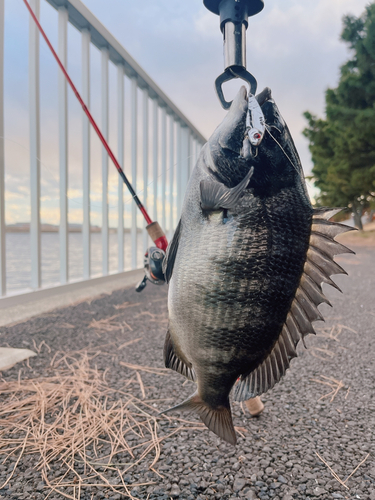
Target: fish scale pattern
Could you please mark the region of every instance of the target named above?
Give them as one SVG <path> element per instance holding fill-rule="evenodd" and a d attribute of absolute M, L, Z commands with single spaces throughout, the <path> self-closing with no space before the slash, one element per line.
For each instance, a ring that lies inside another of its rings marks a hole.
<path fill-rule="evenodd" d="M 310 233 L 312 210 L 309 204 L 302 205 L 300 193 L 288 188 L 277 197 L 259 198 L 250 190 L 243 198 L 237 214 L 229 215 L 227 223 L 223 225 L 222 212 L 210 215 L 199 226 L 201 230 L 185 231 L 180 244 L 171 285 L 170 297 L 176 292 L 181 300 L 173 302 L 170 308 L 170 327 L 177 349 L 188 362 L 194 364 L 195 371 L 207 372 L 207 361 L 210 360 L 210 380 L 213 373 L 212 385 L 218 385 L 219 372 L 224 371 L 234 376 L 247 375 L 263 361 L 278 338 L 284 324 L 301 277 L 308 247 Z M 195 270 L 194 276 L 188 272 L 188 267 Z M 277 210 L 281 202 L 285 210 Z M 178 334 L 173 335 L 173 329 L 178 330 Z"/>
<path fill-rule="evenodd" d="M 235 391 L 235 400 L 243 401 L 262 394 L 274 386 L 286 372 L 290 365 L 290 361 L 297 356 L 296 348 L 299 342 L 304 340 L 305 336 L 310 333 L 315 333 L 312 323 L 323 318 L 317 306 L 324 302 L 331 305 L 323 293 L 321 286 L 323 281 L 338 288 L 330 278 L 332 274 L 345 274 L 344 270 L 333 260 L 334 256 L 343 253 L 353 253 L 352 251 L 334 240 L 335 236 L 352 229 L 346 225 L 330 222 L 329 218 L 340 210 L 318 209 L 314 211 L 308 249 L 302 275 L 288 314 L 279 336 L 268 357 L 250 374 L 237 385 Z"/>

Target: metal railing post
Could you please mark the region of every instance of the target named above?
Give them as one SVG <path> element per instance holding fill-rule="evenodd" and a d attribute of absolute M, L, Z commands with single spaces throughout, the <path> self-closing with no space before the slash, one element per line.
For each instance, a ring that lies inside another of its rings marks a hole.
<path fill-rule="evenodd" d="M 147 207 L 148 195 L 148 180 L 149 158 L 149 99 L 148 90 L 146 87 L 143 91 L 143 101 L 142 105 L 143 117 L 143 179 L 143 203 L 145 207 Z M 148 246 L 148 234 L 146 229 L 144 226 L 143 231 L 143 246 L 145 250 Z"/>
<path fill-rule="evenodd" d="M 199 155 L 199 143 L 197 139 L 195 139 L 194 144 L 194 166 L 197 163 Z"/>
<path fill-rule="evenodd" d="M 161 157 L 162 179 L 162 191 L 161 195 L 162 213 L 162 220 L 161 218 L 162 227 L 165 231 L 166 225 L 166 188 L 167 166 L 167 132 L 166 113 L 166 109 L 164 106 L 161 110 Z"/>
<path fill-rule="evenodd" d="M 103 145 L 102 150 L 102 271 L 104 276 L 108 275 L 109 271 L 109 249 L 108 198 L 108 171 L 109 161 L 107 153 Z M 109 56 L 109 52 L 107 48 L 103 48 L 101 51 L 101 94 L 102 116 L 102 133 L 106 140 L 108 140 L 109 132 L 109 77 L 108 72 Z"/>
<path fill-rule="evenodd" d="M 158 219 L 157 215 L 158 209 L 157 211 L 158 193 L 158 165 L 159 161 L 158 154 L 158 144 L 159 140 L 158 127 L 158 102 L 156 97 L 153 101 L 153 220 L 155 221 Z"/>
<path fill-rule="evenodd" d="M 190 154 L 189 141 L 190 132 L 187 126 L 181 126 L 181 144 L 180 177 L 180 213 L 181 213 L 183 202 L 184 197 L 188 181 L 189 175 Z"/>
<path fill-rule="evenodd" d="M 181 123 L 177 121 L 177 150 L 176 173 L 177 195 L 177 202 L 176 200 L 177 210 L 177 215 L 178 221 L 181 215 L 182 203 L 182 183 L 181 179 L 182 175 L 182 130 Z"/>
<path fill-rule="evenodd" d="M 0 296 L 5 296 L 6 292 L 6 238 L 5 215 L 5 189 L 4 185 L 5 173 L 5 162 L 4 139 L 4 0 L 0 0 Z"/>
<path fill-rule="evenodd" d="M 189 166 L 188 181 L 190 177 L 192 172 L 195 165 L 195 139 L 189 129 Z"/>
<path fill-rule="evenodd" d="M 124 170 L 124 136 L 125 132 L 124 125 L 124 65 L 117 65 L 117 82 L 118 100 L 117 104 L 118 116 L 118 160 L 120 165 Z M 118 226 L 117 230 L 118 242 L 118 272 L 122 272 L 124 269 L 124 213 L 123 190 L 123 181 L 121 177 L 118 177 Z"/>
<path fill-rule="evenodd" d="M 174 127 L 175 123 L 173 115 L 170 115 L 169 132 L 169 183 L 170 187 L 169 190 L 169 203 L 170 207 L 169 220 L 169 239 L 171 240 L 173 236 L 174 228 L 174 179 L 175 157 L 175 144 Z"/>
<path fill-rule="evenodd" d="M 60 257 L 60 283 L 65 285 L 68 281 L 68 240 L 69 236 L 68 221 L 68 199 L 67 195 L 68 189 L 68 113 L 67 90 L 67 82 L 65 77 L 61 70 L 59 70 L 58 79 L 59 111 L 59 163 L 60 177 L 59 181 L 60 199 L 60 225 L 59 229 Z M 67 39 L 68 17 L 68 11 L 64 6 L 58 9 L 58 54 L 65 68 L 67 67 Z"/>
<path fill-rule="evenodd" d="M 83 135 L 82 139 L 83 159 L 83 170 L 82 174 L 83 186 L 83 222 L 82 231 L 83 253 L 83 279 L 89 279 L 91 272 L 91 244 L 90 211 L 90 165 L 91 161 L 90 152 L 90 124 L 87 116 L 83 112 Z M 82 31 L 82 96 L 88 107 L 90 107 L 90 50 L 91 36 L 88 30 Z"/>
<path fill-rule="evenodd" d="M 41 256 L 40 211 L 40 95 L 39 72 L 39 30 L 30 16 L 29 25 L 29 89 L 30 131 L 30 198 L 31 208 L 30 231 L 31 265 L 31 288 L 38 289 L 41 285 Z M 30 5 L 38 19 L 40 15 L 40 0 L 30 0 Z"/>
<path fill-rule="evenodd" d="M 135 191 L 137 191 L 137 153 L 138 131 L 137 108 L 137 96 L 138 86 L 136 77 L 131 79 L 131 182 Z M 131 265 L 132 269 L 137 269 L 137 207 L 133 201 L 131 207 L 132 212 L 131 239 Z"/>

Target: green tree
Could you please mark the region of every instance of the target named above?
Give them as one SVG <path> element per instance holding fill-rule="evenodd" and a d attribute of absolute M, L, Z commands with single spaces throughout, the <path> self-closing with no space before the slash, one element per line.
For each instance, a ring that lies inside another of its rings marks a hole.
<path fill-rule="evenodd" d="M 318 204 L 332 206 L 348 206 L 353 212 L 356 226 L 362 229 L 361 216 L 364 209 L 374 205 L 375 199 L 375 2 L 366 7 L 363 15 L 358 18 L 349 15 L 344 18 L 341 39 L 350 46 L 353 57 L 342 66 L 338 88 L 326 90 L 326 119 L 321 119 L 308 112 L 304 113 L 309 125 L 303 133 L 309 139 L 314 167 L 312 171 L 316 185 L 321 191 Z"/>

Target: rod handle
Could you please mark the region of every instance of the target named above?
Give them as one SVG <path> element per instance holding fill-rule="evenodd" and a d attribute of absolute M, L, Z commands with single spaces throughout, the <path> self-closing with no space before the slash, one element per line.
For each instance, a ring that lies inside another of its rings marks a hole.
<path fill-rule="evenodd" d="M 167 239 L 164 232 L 157 221 L 150 223 L 146 228 L 146 229 L 150 237 L 153 241 L 157 247 L 165 251 L 166 251 L 168 244 Z"/>

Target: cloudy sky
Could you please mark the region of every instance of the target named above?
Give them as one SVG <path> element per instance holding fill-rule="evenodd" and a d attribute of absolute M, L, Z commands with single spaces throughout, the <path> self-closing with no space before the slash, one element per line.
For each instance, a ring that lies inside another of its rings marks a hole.
<path fill-rule="evenodd" d="M 214 90 L 214 80 L 223 71 L 222 36 L 219 27 L 219 18 L 205 9 L 202 0 L 112 0 L 85 0 L 85 4 L 205 136 L 209 137 L 224 115 Z M 347 14 L 361 15 L 368 1 L 361 0 L 265 0 L 265 9 L 250 20 L 247 35 L 247 50 L 248 70 L 257 77 L 259 89 L 269 86 L 294 136 L 306 173 L 312 168 L 306 140 L 301 135 L 306 124 L 302 114 L 306 109 L 318 115 L 324 114 L 324 93 L 327 88 L 337 84 L 340 66 L 348 57 L 347 47 L 339 40 L 342 24 L 342 17 Z M 27 72 L 28 36 L 28 14 L 21 0 L 5 0 L 6 23 L 5 28 L 5 124 L 7 209 L 6 218 L 8 223 L 29 220 L 28 159 L 29 155 L 27 110 L 28 104 Z M 58 223 L 58 140 L 57 117 L 57 68 L 45 44 L 41 41 L 42 180 L 42 218 L 44 222 Z M 71 92 L 69 98 L 69 128 L 70 132 L 69 171 L 69 217 L 72 222 L 80 222 L 82 218 L 82 191 L 80 167 L 81 155 L 80 137 L 81 131 L 81 112 Z M 100 223 L 100 144 L 93 138 L 93 160 L 92 197 L 93 223 Z M 80 89 L 80 35 L 72 26 L 69 30 L 69 72 Z M 100 56 L 97 50 L 92 49 L 92 112 L 100 121 Z M 41 21 L 55 46 L 57 41 L 57 14 L 45 0 L 41 0 Z M 112 147 L 116 147 L 116 78 L 115 67 L 110 68 L 111 87 L 110 107 L 111 113 L 110 138 Z M 110 178 L 111 225 L 116 223 L 116 193 L 117 173 L 112 171 Z M 238 87 L 237 83 L 226 88 L 230 98 Z"/>

